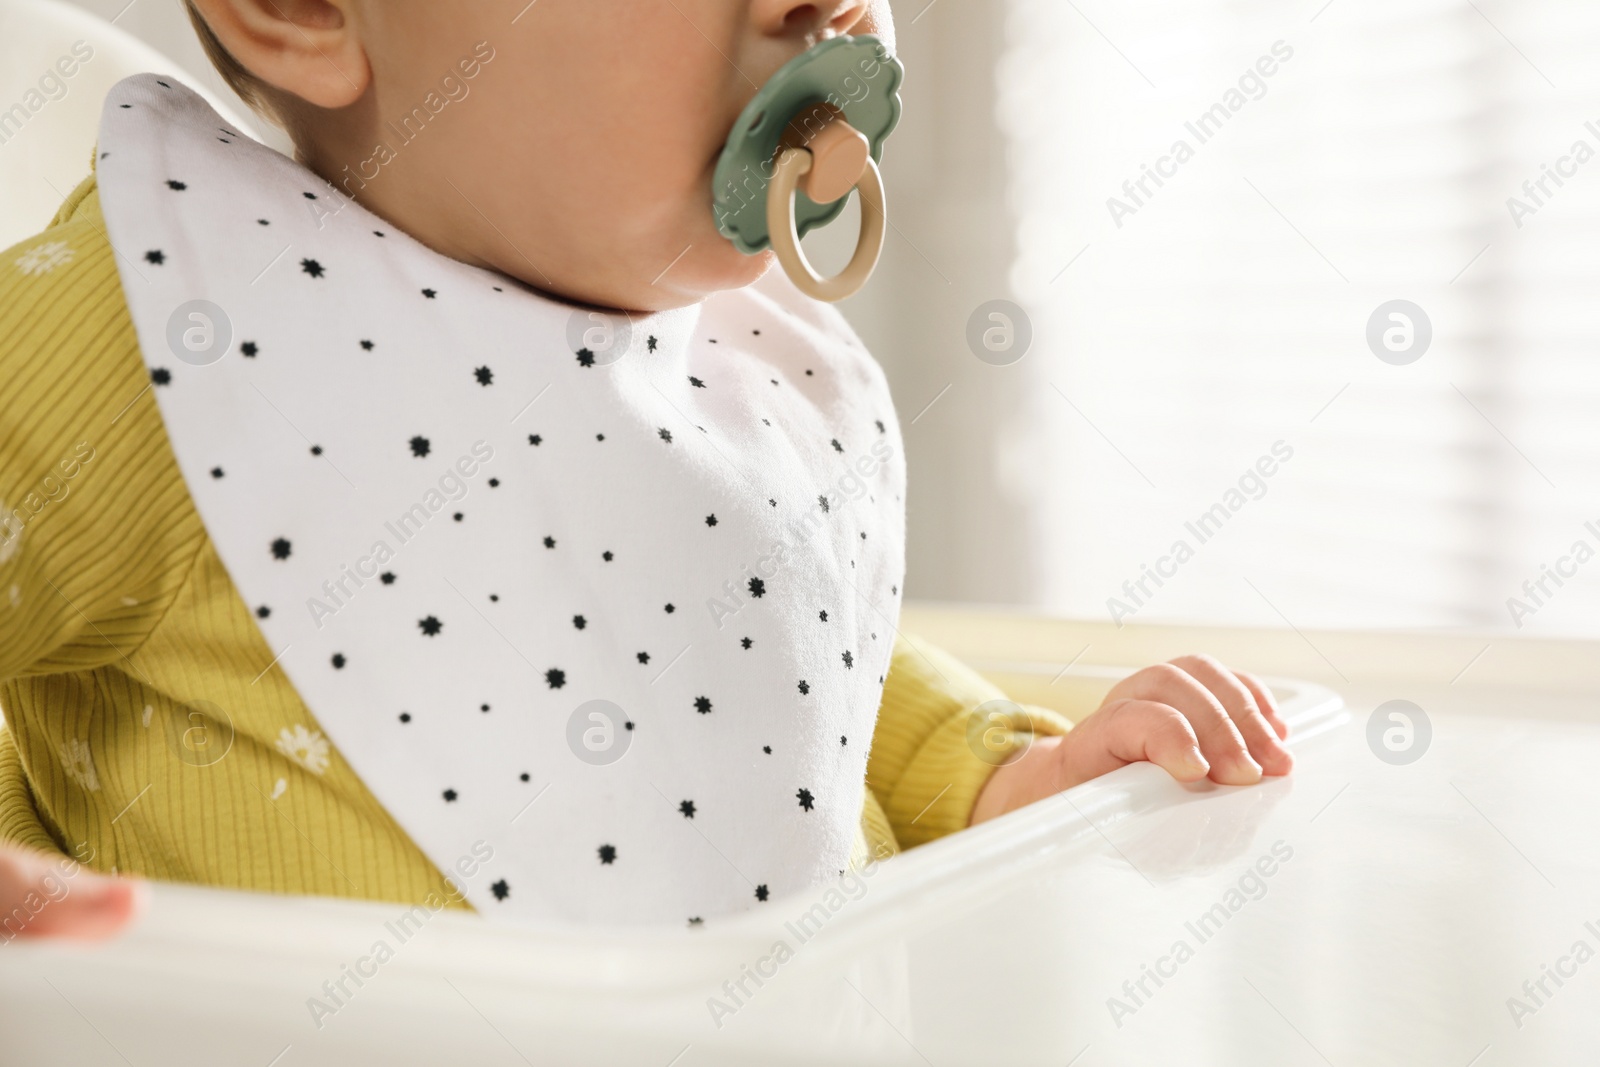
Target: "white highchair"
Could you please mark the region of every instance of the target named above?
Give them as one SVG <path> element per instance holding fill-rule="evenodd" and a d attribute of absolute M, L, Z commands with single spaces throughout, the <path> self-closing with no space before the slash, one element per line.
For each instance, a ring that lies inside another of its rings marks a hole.
<path fill-rule="evenodd" d="M 1300 765 L 1292 776 L 1251 787 L 1183 786 L 1140 763 L 879 865 L 842 904 L 817 893 L 691 931 L 581 931 L 512 926 L 441 913 L 418 925 L 400 905 L 285 897 L 156 884 L 150 914 L 110 946 L 0 942 L 0 1066 L 45 1064 L 572 1064 L 701 1067 L 711 1064 L 1039 1064 L 1528 1063 L 1589 1063 L 1600 1043 L 1592 967 L 1565 993 L 1544 967 L 1575 968 L 1574 941 L 1600 945 L 1600 915 L 1590 906 L 1600 860 L 1592 829 L 1600 808 L 1600 691 L 1593 643 L 1468 635 L 1365 634 L 1113 624 L 909 605 L 903 624 L 978 667 L 1015 698 L 1081 714 L 1128 669 L 1199 649 L 1266 674 L 1310 676 L 1340 687 L 1363 715 L 1351 725 L 1339 695 L 1315 682 L 1274 681 Z M 196 85 L 196 79 L 116 27 L 57 0 L 0 0 L 0 249 L 40 229 L 86 171 L 106 89 L 127 74 L 156 70 Z M 1384 750 L 1382 711 L 1402 696 L 1433 715 L 1433 749 L 1404 762 Z M 211 100 L 236 128 L 259 128 Z"/>

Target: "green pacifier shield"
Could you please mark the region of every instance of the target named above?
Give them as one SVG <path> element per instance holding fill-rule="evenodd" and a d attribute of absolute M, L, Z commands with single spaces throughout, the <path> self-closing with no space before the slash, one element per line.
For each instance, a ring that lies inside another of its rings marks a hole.
<path fill-rule="evenodd" d="M 720 232 L 746 254 L 758 253 L 770 245 L 766 211 L 775 155 L 786 128 L 798 113 L 822 102 L 840 109 L 848 123 L 868 139 L 874 161 L 881 160 L 882 144 L 897 123 L 901 108 L 898 92 L 904 69 L 875 35 L 837 36 L 819 43 L 782 67 L 743 109 L 722 151 L 713 178 L 713 212 Z M 820 205 L 801 192 L 795 194 L 796 226 L 801 235 L 838 217 L 848 197 Z"/>

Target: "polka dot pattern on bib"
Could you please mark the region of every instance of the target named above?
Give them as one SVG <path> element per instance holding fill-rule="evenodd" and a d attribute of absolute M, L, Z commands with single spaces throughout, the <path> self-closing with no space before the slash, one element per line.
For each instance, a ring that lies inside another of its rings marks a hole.
<path fill-rule="evenodd" d="M 184 86 L 138 75 L 113 89 L 101 129 L 100 193 L 126 296 L 168 434 L 206 529 L 271 650 L 330 742 L 424 852 L 485 916 L 601 924 L 701 923 L 836 879 L 856 837 L 864 790 L 869 740 L 891 647 L 874 636 L 897 619 L 903 568 L 903 464 L 897 423 L 882 373 L 834 309 L 802 298 L 780 274 L 693 307 L 627 319 L 631 344 L 619 359 L 583 335 L 584 310 L 432 252 L 293 161 L 235 133 L 219 139 L 216 114 Z M 209 300 L 227 315 L 233 347 L 200 365 L 169 346 L 168 319 L 191 300 Z"/>

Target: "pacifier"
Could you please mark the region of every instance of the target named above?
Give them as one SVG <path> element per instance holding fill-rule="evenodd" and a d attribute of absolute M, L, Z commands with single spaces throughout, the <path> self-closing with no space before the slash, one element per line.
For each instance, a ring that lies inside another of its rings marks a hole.
<path fill-rule="evenodd" d="M 897 123 L 901 108 L 898 92 L 905 70 L 876 35 L 837 36 L 820 42 L 783 66 L 744 108 L 729 135 L 713 175 L 713 211 L 719 231 L 750 256 L 770 247 L 797 288 L 818 300 L 836 302 L 854 294 L 865 285 L 881 255 L 886 228 L 884 189 L 877 165 L 884 141 Z M 813 270 L 798 242 L 805 234 L 834 220 L 841 213 L 852 188 L 861 194 L 861 226 L 857 246 L 847 266 L 836 276 L 824 279 Z"/>

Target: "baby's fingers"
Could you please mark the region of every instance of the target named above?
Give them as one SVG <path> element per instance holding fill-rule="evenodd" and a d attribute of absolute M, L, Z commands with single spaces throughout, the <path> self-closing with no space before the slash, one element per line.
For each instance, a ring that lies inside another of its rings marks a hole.
<path fill-rule="evenodd" d="M 1268 720 L 1261 704 L 1261 697 L 1244 683 L 1244 678 L 1207 656 L 1189 655 L 1170 661 L 1198 682 L 1224 710 L 1263 773 L 1270 775 L 1287 775 L 1292 769 L 1294 759 L 1282 742 L 1276 726 Z"/>
<path fill-rule="evenodd" d="M 1251 693 L 1262 714 L 1272 727 L 1280 739 L 1286 739 L 1289 731 L 1270 689 L 1252 674 L 1236 670 L 1232 672 Z"/>
<path fill-rule="evenodd" d="M 62 937 L 97 941 L 120 931 L 140 910 L 143 894 L 139 883 L 94 874 L 64 858 L 53 858 L 20 849 L 0 849 L 0 917 L 5 917 L 0 940 L 9 940 L 13 937 Z"/>
<path fill-rule="evenodd" d="M 1128 699 L 1113 705 L 1105 721 L 1105 742 L 1108 753 L 1122 763 L 1146 761 L 1156 764 L 1181 782 L 1193 782 L 1205 778 L 1211 767 L 1201 752 L 1195 732 L 1187 718 L 1176 708 L 1156 701 Z"/>

